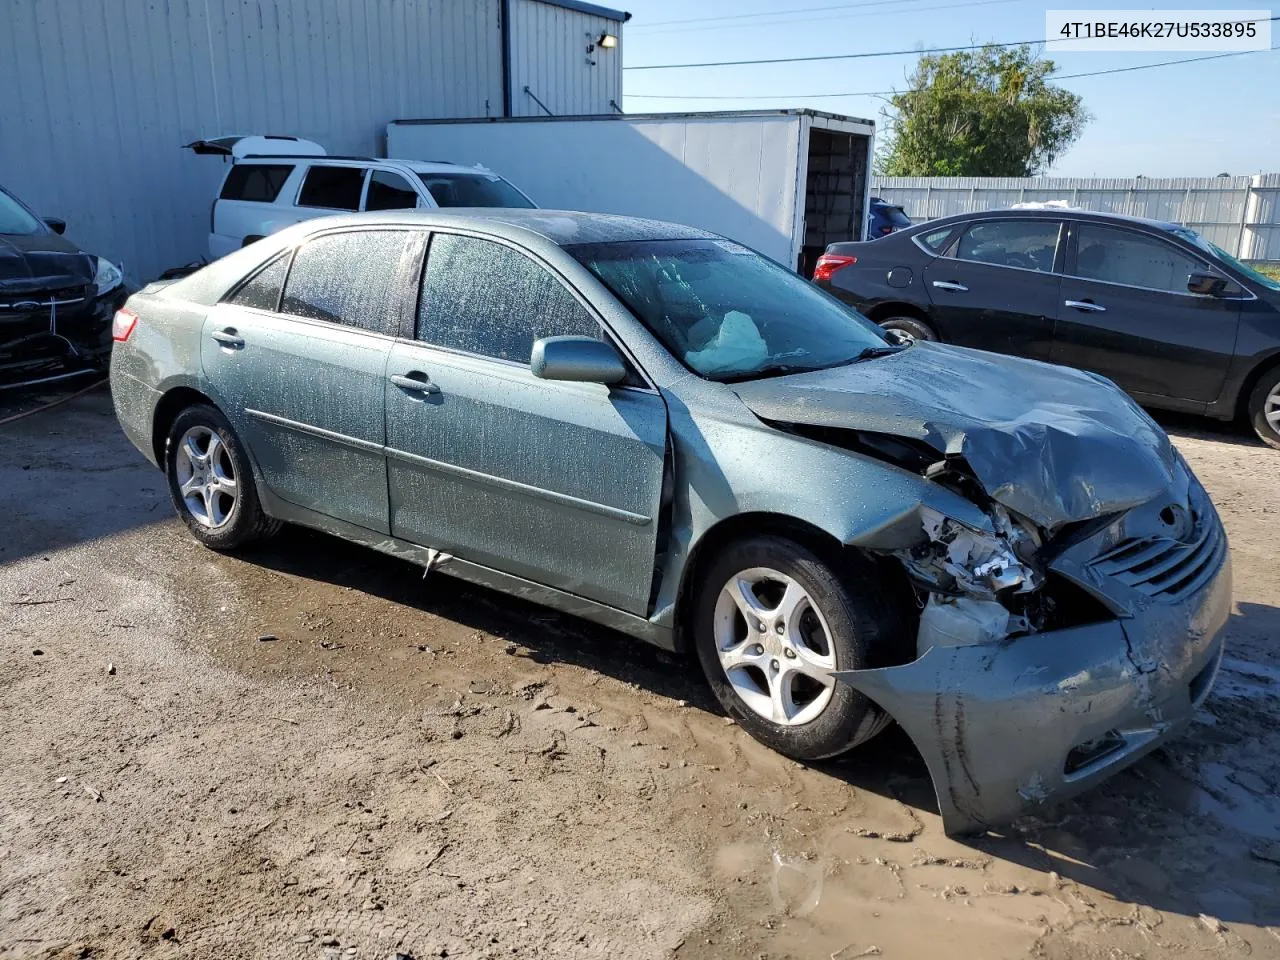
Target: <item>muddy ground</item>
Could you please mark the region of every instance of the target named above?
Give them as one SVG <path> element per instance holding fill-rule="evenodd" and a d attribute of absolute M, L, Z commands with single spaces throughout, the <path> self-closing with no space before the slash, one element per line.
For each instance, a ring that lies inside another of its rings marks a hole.
<path fill-rule="evenodd" d="M 1235 552 L 1236 601 L 1225 671 L 1192 732 L 1089 795 L 1021 821 L 1005 835 L 958 842 L 944 837 L 923 766 L 899 731 L 888 732 L 849 764 L 804 767 L 768 752 L 724 719 L 691 665 L 608 632 L 306 531 L 290 530 L 255 556 L 228 558 L 198 547 L 174 518 L 160 477 L 121 437 L 104 390 L 0 429 L 0 957 L 588 958 L 999 958 L 1280 957 L 1280 454 L 1197 420 L 1169 425 L 1222 511 Z"/>

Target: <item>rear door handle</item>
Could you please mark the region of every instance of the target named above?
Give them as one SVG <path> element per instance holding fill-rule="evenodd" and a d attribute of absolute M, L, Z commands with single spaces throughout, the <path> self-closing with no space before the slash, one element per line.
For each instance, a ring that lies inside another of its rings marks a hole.
<path fill-rule="evenodd" d="M 1106 307 L 1088 300 L 1066 300 L 1063 304 L 1067 307 L 1086 312 L 1106 312 Z"/>
<path fill-rule="evenodd" d="M 424 394 L 440 394 L 440 387 L 430 380 L 426 374 L 419 371 L 412 371 L 407 375 L 394 374 L 389 377 L 391 383 L 403 389 Z"/>
<path fill-rule="evenodd" d="M 212 339 L 224 347 L 231 349 L 242 349 L 245 345 L 245 340 L 238 334 L 234 328 L 225 328 L 225 329 L 214 331 L 211 335 Z"/>
<path fill-rule="evenodd" d="M 956 292 L 968 292 L 968 287 L 962 283 L 936 280 L 932 282 L 932 286 L 939 289 Z"/>

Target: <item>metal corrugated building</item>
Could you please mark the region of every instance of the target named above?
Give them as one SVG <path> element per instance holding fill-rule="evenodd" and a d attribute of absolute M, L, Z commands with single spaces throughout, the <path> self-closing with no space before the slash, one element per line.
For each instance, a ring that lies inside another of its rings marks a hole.
<path fill-rule="evenodd" d="M 572 0 L 65 0 L 6 0 L 0 11 L 0 88 L 7 92 L 0 118 L 0 181 L 42 213 L 66 218 L 69 235 L 89 251 L 123 263 L 132 283 L 205 255 L 210 202 L 225 169 L 221 162 L 180 148 L 199 137 L 253 133 L 287 133 L 318 141 L 331 153 L 377 155 L 383 151 L 382 135 L 389 120 L 409 116 L 453 118 L 528 114 L 536 103 L 523 91 L 526 86 L 554 111 L 609 112 L 621 98 L 621 47 L 588 51 L 603 32 L 619 37 L 628 14 Z"/>

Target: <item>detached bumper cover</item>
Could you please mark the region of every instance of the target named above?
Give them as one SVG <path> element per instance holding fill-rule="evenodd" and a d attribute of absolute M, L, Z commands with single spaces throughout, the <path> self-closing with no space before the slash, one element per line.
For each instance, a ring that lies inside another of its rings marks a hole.
<path fill-rule="evenodd" d="M 1042 805 L 1082 792 L 1133 762 L 1182 731 L 1210 689 L 1222 656 L 1221 632 L 1231 612 L 1231 569 L 1224 549 L 1216 570 L 1192 593 L 1175 602 L 1153 601 L 1120 618 L 1093 625 L 1018 637 L 995 644 L 932 648 L 911 664 L 881 669 L 837 672 L 835 676 L 874 700 L 904 728 L 922 755 L 933 780 L 946 833 L 961 834 L 1001 826 Z"/>

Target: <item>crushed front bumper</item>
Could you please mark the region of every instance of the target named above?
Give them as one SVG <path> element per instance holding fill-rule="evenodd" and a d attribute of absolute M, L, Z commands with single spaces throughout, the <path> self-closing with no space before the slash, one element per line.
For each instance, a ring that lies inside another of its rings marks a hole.
<path fill-rule="evenodd" d="M 1003 825 L 1046 804 L 1086 790 L 1180 733 L 1209 692 L 1222 656 L 1222 631 L 1231 611 L 1231 568 L 1224 544 L 1218 567 L 1194 592 L 1173 602 L 1153 601 L 1102 623 L 1018 637 L 995 644 L 932 648 L 913 663 L 887 668 L 839 672 L 834 675 L 875 701 L 903 727 L 920 752 L 932 777 L 946 833 L 969 833 Z"/>

